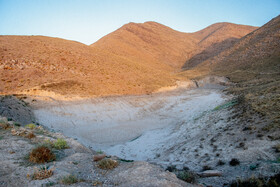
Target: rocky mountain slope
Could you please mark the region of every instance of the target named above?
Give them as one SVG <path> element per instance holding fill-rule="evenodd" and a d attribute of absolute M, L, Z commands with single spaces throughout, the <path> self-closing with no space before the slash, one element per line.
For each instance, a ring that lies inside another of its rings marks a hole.
<path fill-rule="evenodd" d="M 272 121 L 270 126 L 265 129 L 273 127 L 279 127 L 280 121 L 279 111 L 280 107 L 279 103 L 280 93 L 279 80 L 280 82 L 280 68 L 279 64 L 280 58 L 280 15 L 263 26 L 251 33 L 245 36 L 238 41 L 231 47 L 223 51 L 218 55 L 204 61 L 200 61 L 200 65 L 181 73 L 189 78 L 198 78 L 206 75 L 213 74 L 228 77 L 233 82 L 237 84 L 229 90 L 233 93 L 244 95 L 245 100 L 253 109 L 262 114 L 270 117 Z"/>
<path fill-rule="evenodd" d="M 215 24 L 195 33 L 182 33 L 155 22 L 146 22 L 142 24 L 129 23 L 114 32 L 109 34 L 90 46 L 85 45 L 77 42 L 55 38 L 40 36 L 0 36 L 0 72 L 2 76 L 0 82 L 0 93 L 12 93 L 43 94 L 40 92 L 47 92 L 48 96 L 53 92 L 57 94 L 86 96 L 99 95 L 138 94 L 149 93 L 165 86 L 174 85 L 176 80 L 180 80 L 176 73 L 187 60 L 190 59 L 208 47 L 215 46 L 215 50 L 220 50 L 233 43 L 228 41 L 235 40 L 251 32 L 256 27 L 238 25 L 226 23 Z M 221 41 L 227 44 L 220 45 Z"/>

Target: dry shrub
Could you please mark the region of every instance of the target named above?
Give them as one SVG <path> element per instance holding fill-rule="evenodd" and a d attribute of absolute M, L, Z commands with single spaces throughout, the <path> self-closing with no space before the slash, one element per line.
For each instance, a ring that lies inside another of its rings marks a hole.
<path fill-rule="evenodd" d="M 100 161 L 99 161 L 97 165 L 97 167 L 101 168 L 99 169 L 104 169 L 109 170 L 117 167 L 118 166 L 118 162 L 114 160 L 110 159 L 104 159 Z"/>
<path fill-rule="evenodd" d="M 35 163 L 42 163 L 54 161 L 56 158 L 55 154 L 47 147 L 45 146 L 40 146 L 32 150 L 29 156 L 29 161 Z"/>
<path fill-rule="evenodd" d="M 69 185 L 72 184 L 77 183 L 79 181 L 75 175 L 69 174 L 71 175 L 65 176 L 59 181 L 63 184 Z"/>
<path fill-rule="evenodd" d="M 4 122 L 1 121 L 0 123 L 0 127 L 6 130 L 10 128 L 12 128 L 8 123 Z"/>
<path fill-rule="evenodd" d="M 29 139 L 35 138 L 36 136 L 33 132 L 29 132 L 25 137 Z"/>
<path fill-rule="evenodd" d="M 39 168 L 36 167 L 34 172 L 32 176 L 32 179 L 35 180 L 41 180 L 51 177 L 53 174 L 54 168 L 55 170 L 54 166 L 52 169 L 50 169 L 46 166 Z"/>
<path fill-rule="evenodd" d="M 26 135 L 28 132 L 26 129 L 22 128 L 17 129 L 13 128 L 11 131 L 11 134 L 14 136 L 24 136 L 22 137 L 26 136 Z"/>

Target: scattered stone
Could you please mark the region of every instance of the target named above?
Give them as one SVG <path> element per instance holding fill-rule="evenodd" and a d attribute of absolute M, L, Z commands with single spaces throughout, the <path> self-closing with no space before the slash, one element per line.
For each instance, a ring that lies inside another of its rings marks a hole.
<path fill-rule="evenodd" d="M 198 175 L 201 177 L 211 177 L 222 176 L 222 172 L 217 170 L 207 170 L 202 172 Z"/>
<path fill-rule="evenodd" d="M 94 155 L 93 157 L 93 161 L 95 161 L 96 162 L 101 160 L 105 158 L 106 156 L 106 154 L 97 154 L 99 155 Z"/>

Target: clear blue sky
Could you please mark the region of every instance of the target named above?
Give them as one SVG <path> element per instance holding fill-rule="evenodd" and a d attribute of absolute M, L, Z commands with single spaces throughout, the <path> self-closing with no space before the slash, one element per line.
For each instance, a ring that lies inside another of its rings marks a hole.
<path fill-rule="evenodd" d="M 194 32 L 214 23 L 219 22 L 229 22 L 257 26 L 261 26 L 273 18 L 280 14 L 280 0 L 0 0 L 0 35 L 41 35 L 57 37 L 78 41 L 89 45 L 102 37 L 129 22 L 135 22 L 139 23 L 147 21 L 156 21 L 177 30 L 185 32 Z"/>

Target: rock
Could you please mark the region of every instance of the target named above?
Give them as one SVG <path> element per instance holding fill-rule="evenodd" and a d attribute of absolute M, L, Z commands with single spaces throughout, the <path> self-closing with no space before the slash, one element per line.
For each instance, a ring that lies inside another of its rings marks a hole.
<path fill-rule="evenodd" d="M 104 154 L 97 154 L 99 155 L 94 155 L 93 157 L 93 161 L 96 161 L 94 162 L 99 161 L 105 158 L 107 156 Z"/>
<path fill-rule="evenodd" d="M 178 179 L 174 173 L 172 173 L 165 171 L 161 168 L 157 166 L 150 164 L 146 162 L 135 162 L 133 163 L 128 163 L 123 165 L 116 168 L 115 168 L 113 172 L 109 174 L 108 178 L 110 178 L 113 183 L 123 187 L 140 186 L 167 187 L 171 186 L 178 187 L 184 186 L 189 187 L 195 186 L 197 185 L 190 184 L 185 182 Z"/>
<path fill-rule="evenodd" d="M 222 176 L 222 172 L 221 172 L 217 170 L 207 170 L 205 171 L 204 171 L 198 175 L 201 177 L 209 177 Z"/>

